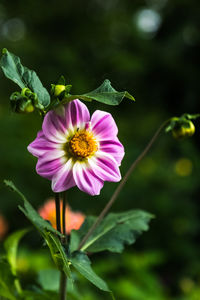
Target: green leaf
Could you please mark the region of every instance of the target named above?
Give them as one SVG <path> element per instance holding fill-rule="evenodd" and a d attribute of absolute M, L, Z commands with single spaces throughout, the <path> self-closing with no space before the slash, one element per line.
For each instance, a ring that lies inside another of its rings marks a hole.
<path fill-rule="evenodd" d="M 36 287 L 34 291 L 29 290 L 23 291 L 23 293 L 21 295 L 23 300 L 54 300 L 59 300 L 59 297 L 57 293 L 52 291 L 44 291 L 37 288 L 36 290 Z"/>
<path fill-rule="evenodd" d="M 44 270 L 40 270 L 38 276 L 38 281 L 39 283 L 43 289 L 44 290 L 57 291 L 59 288 L 60 272 L 56 269 L 46 269 Z"/>
<path fill-rule="evenodd" d="M 38 100 L 38 108 L 47 107 L 50 103 L 50 97 L 48 92 L 43 86 L 35 71 L 29 69 L 21 64 L 20 58 L 11 53 L 6 49 L 3 49 L 3 54 L 0 61 L 0 65 L 3 71 L 5 76 L 14 82 L 22 89 L 26 87 L 30 89 L 32 91 L 37 94 Z"/>
<path fill-rule="evenodd" d="M 91 267 L 91 263 L 88 257 L 85 253 L 77 251 L 75 252 L 73 252 L 70 260 L 75 269 L 79 272 L 92 283 L 97 287 L 102 290 L 107 292 L 111 292 L 108 287 L 106 283 L 93 271 Z"/>
<path fill-rule="evenodd" d="M 179 122 L 179 118 L 177 117 L 173 117 L 175 118 L 172 118 L 169 122 L 168 126 L 165 128 L 165 132 L 167 133 L 173 130 L 178 123 Z"/>
<path fill-rule="evenodd" d="M 98 252 L 106 250 L 113 252 L 121 253 L 123 251 L 125 243 L 129 245 L 134 243 L 136 239 L 143 231 L 147 231 L 149 227 L 148 223 L 154 216 L 144 211 L 138 210 L 130 210 L 130 211 L 119 213 L 114 213 L 108 214 L 96 229 L 83 246 L 81 250 L 91 252 Z M 76 232 L 72 232 L 71 239 L 72 251 L 76 249 L 79 243 L 88 231 L 96 219 L 95 217 L 87 217 L 85 221 L 80 230 Z"/>
<path fill-rule="evenodd" d="M 38 282 L 41 286 L 43 290 L 48 291 L 57 291 L 59 290 L 60 276 L 60 272 L 56 269 L 42 269 L 44 270 L 40 270 L 38 274 Z M 67 292 L 73 296 L 73 299 L 80 299 L 81 297 L 77 290 L 76 290 L 72 281 L 68 277 L 67 284 Z"/>
<path fill-rule="evenodd" d="M 182 117 L 188 119 L 189 120 L 196 119 L 200 117 L 200 114 L 189 114 L 185 113 L 185 115 L 184 113 Z"/>
<path fill-rule="evenodd" d="M 58 84 L 62 85 L 66 85 L 66 81 L 64 76 L 62 75 L 61 75 L 57 83 Z"/>
<path fill-rule="evenodd" d="M 15 279 L 11 271 L 10 267 L 8 263 L 3 261 L 4 260 L 0 260 L 0 296 L 5 297 L 7 299 L 13 300 L 17 300 L 18 299 L 14 296 L 16 292 L 16 290 L 15 292 L 14 281 Z M 1 300 L 1 297 L 0 298 Z"/>
<path fill-rule="evenodd" d="M 50 249 L 52 257 L 54 260 L 57 266 L 60 270 L 63 270 L 68 277 L 71 278 L 71 271 L 70 271 L 68 258 L 66 254 L 65 250 L 62 245 L 58 237 L 50 232 L 45 232 L 44 237 Z"/>
<path fill-rule="evenodd" d="M 135 101 L 134 97 L 126 91 L 120 92 L 116 91 L 111 85 L 111 83 L 107 78 L 98 88 L 90 92 L 80 95 L 66 95 L 64 99 L 60 102 L 63 103 L 63 104 L 78 98 L 79 99 L 86 101 L 90 101 L 95 100 L 102 103 L 110 105 L 118 105 L 125 97 L 134 101 Z"/>
<path fill-rule="evenodd" d="M 7 255 L 7 259 L 11 267 L 13 275 L 16 275 L 17 259 L 17 253 L 18 245 L 20 241 L 26 233 L 30 231 L 30 229 L 23 229 L 15 232 L 8 237 L 4 243 L 4 245 Z"/>
<path fill-rule="evenodd" d="M 4 180 L 4 183 L 21 197 L 24 203 L 24 207 L 19 206 L 20 209 L 36 228 L 43 237 L 45 240 L 50 250 L 53 259 L 55 263 L 59 269 L 64 271 L 68 277 L 71 277 L 71 273 L 70 270 L 67 256 L 65 251 L 58 237 L 63 237 L 63 235 L 52 227 L 48 222 L 43 219 L 31 205 L 25 197 L 15 186 L 12 182 L 8 180 Z"/>
<path fill-rule="evenodd" d="M 17 188 L 12 181 L 6 180 L 4 180 L 5 185 L 18 194 L 22 199 L 24 203 L 24 207 L 19 206 L 20 209 L 31 222 L 38 230 L 39 231 L 43 232 L 45 230 L 56 234 L 62 237 L 62 234 L 52 227 L 49 222 L 48 222 L 41 217 L 28 201 L 25 197 Z"/>

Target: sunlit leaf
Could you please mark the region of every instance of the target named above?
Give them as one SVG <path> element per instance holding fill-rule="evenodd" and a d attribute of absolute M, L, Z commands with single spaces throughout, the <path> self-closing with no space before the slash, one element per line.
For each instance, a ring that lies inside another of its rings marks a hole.
<path fill-rule="evenodd" d="M 58 293 L 51 291 L 44 291 L 37 288 L 38 289 L 34 291 L 28 290 L 23 291 L 23 293 L 21 295 L 22 299 L 25 300 L 55 300 L 59 300 L 59 296 Z"/>
<path fill-rule="evenodd" d="M 111 83 L 107 78 L 98 88 L 90 92 L 82 94 L 83 95 L 66 95 L 64 99 L 63 99 L 61 103 L 66 103 L 75 99 L 78 99 L 86 101 L 90 101 L 95 100 L 102 103 L 110 105 L 116 105 L 120 104 L 123 99 L 123 98 L 127 98 L 131 100 L 135 101 L 134 97 L 126 91 L 120 92 L 116 91 L 111 85 Z"/>
<path fill-rule="evenodd" d="M 60 278 L 60 272 L 56 269 L 42 269 L 44 270 L 40 270 L 38 274 L 38 282 L 44 291 L 57 291 L 59 290 Z M 82 298 L 81 297 L 74 285 L 72 281 L 68 277 L 67 282 L 67 292 L 69 296 L 73 296 L 73 300 L 74 298 L 78 300 Z"/>
<path fill-rule="evenodd" d="M 60 272 L 56 269 L 47 269 L 43 270 L 40 270 L 38 274 L 38 281 L 42 288 L 45 290 L 57 291 L 59 288 Z"/>
<path fill-rule="evenodd" d="M 76 252 L 73 253 L 71 259 L 70 259 L 72 264 L 77 271 L 79 272 L 92 283 L 97 287 L 102 290 L 105 291 L 110 292 L 110 291 L 106 283 L 93 271 L 91 267 L 91 263 L 88 257 L 85 253 L 76 251 Z"/>
<path fill-rule="evenodd" d="M 129 245 L 135 243 L 136 239 L 143 231 L 147 231 L 149 227 L 149 222 L 154 216 L 144 211 L 138 210 L 130 210 L 130 211 L 119 213 L 111 213 L 104 218 L 104 219 L 89 238 L 83 246 L 81 250 L 91 252 L 98 252 L 106 250 L 119 253 L 123 251 L 125 243 Z M 80 241 L 85 235 L 96 219 L 95 217 L 87 217 L 85 221 L 80 230 L 76 231 L 72 231 L 71 240 L 71 251 L 76 250 Z"/>
<path fill-rule="evenodd" d="M 39 231 L 47 230 L 60 236 L 62 236 L 62 234 L 52 227 L 49 222 L 48 222 L 41 217 L 28 201 L 24 195 L 19 191 L 12 181 L 6 180 L 4 180 L 5 185 L 18 194 L 22 199 L 24 203 L 24 207 L 20 206 L 19 207 L 20 209 Z"/>
<path fill-rule="evenodd" d="M 62 238 L 63 235 L 52 227 L 48 222 L 43 219 L 31 205 L 25 197 L 16 187 L 12 182 L 8 180 L 4 180 L 4 183 L 21 197 L 24 203 L 24 207 L 20 206 L 19 207 L 20 209 L 24 214 L 31 222 L 34 225 L 45 240 L 50 250 L 53 259 L 57 267 L 65 272 L 67 276 L 71 277 L 71 273 L 70 270 L 67 256 L 65 251 L 58 236 Z"/>
<path fill-rule="evenodd" d="M 26 233 L 30 231 L 30 229 L 21 229 L 23 230 L 19 230 L 13 233 L 8 237 L 4 243 L 5 251 L 6 249 L 7 259 L 11 267 L 12 271 L 13 274 L 16 275 L 17 259 L 17 255 L 18 245 L 20 241 Z"/>
<path fill-rule="evenodd" d="M 14 280 L 15 279 L 11 271 L 10 267 L 8 263 L 1 260 L 0 261 L 0 298 L 1 300 L 1 296 L 11 300 L 17 300 L 17 297 L 15 297 L 15 293 Z"/>
<path fill-rule="evenodd" d="M 199 118 L 200 116 L 200 114 L 189 114 L 185 113 L 184 115 L 183 113 L 183 117 L 189 120 L 193 120 Z"/>
<path fill-rule="evenodd" d="M 21 64 L 20 58 L 11 53 L 6 49 L 3 49 L 3 54 L 0 61 L 0 65 L 6 77 L 8 78 L 17 84 L 21 89 L 25 88 L 25 87 L 30 89 L 32 91 L 37 94 L 39 105 L 38 109 L 39 108 L 43 107 L 47 107 L 50 103 L 50 97 L 48 91 L 43 86 L 35 71 L 29 69 Z"/>

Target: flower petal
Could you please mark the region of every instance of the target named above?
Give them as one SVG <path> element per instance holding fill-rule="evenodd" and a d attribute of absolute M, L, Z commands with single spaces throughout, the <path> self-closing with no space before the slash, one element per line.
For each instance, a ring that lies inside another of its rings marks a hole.
<path fill-rule="evenodd" d="M 99 149 L 100 151 L 105 152 L 109 154 L 117 161 L 118 165 L 120 165 L 125 153 L 124 154 L 124 149 L 123 145 L 119 142 L 118 138 L 116 138 L 112 140 L 101 141 L 100 144 Z"/>
<path fill-rule="evenodd" d="M 39 131 L 35 140 L 30 144 L 29 144 L 27 148 L 30 153 L 35 156 L 38 157 L 43 156 L 46 151 L 53 150 L 57 148 L 57 144 L 54 143 L 46 139 L 46 138 L 43 133 L 42 129 L 41 131 Z"/>
<path fill-rule="evenodd" d="M 99 155 L 99 157 L 93 157 L 88 159 L 88 163 L 90 166 L 90 167 L 96 175 L 98 177 L 102 180 L 105 181 L 117 182 L 121 180 L 121 176 L 118 165 L 115 159 L 110 155 L 106 153 L 98 153 Z"/>
<path fill-rule="evenodd" d="M 41 176 L 51 180 L 53 177 L 63 165 L 65 163 L 66 159 L 64 155 L 64 151 L 60 150 L 55 150 L 46 153 L 41 157 L 38 158 L 38 161 L 36 167 L 36 172 Z"/>
<path fill-rule="evenodd" d="M 109 140 L 116 136 L 118 132 L 118 130 L 115 122 L 112 116 L 108 113 L 103 111 L 98 110 L 94 112 L 91 118 L 91 125 L 92 131 L 96 136 L 98 140 Z"/>
<path fill-rule="evenodd" d="M 66 135 L 65 137 L 66 129 L 66 122 L 64 118 L 62 118 L 62 116 L 55 111 L 51 110 L 45 115 L 44 120 L 42 126 L 43 132 L 47 139 L 53 142 L 60 143 L 64 143 L 66 140 Z"/>
<path fill-rule="evenodd" d="M 99 195 L 100 193 L 100 191 L 103 186 L 103 181 L 95 175 L 92 169 L 88 168 L 87 164 L 82 162 L 77 161 L 74 165 L 73 170 L 73 174 L 75 182 L 79 189 L 91 195 Z"/>
<path fill-rule="evenodd" d="M 76 185 L 76 184 L 74 180 L 72 171 L 73 163 L 72 159 L 70 158 L 59 170 L 53 177 L 52 182 L 52 190 L 55 192 L 62 192 L 67 190 L 72 187 Z"/>
<path fill-rule="evenodd" d="M 70 129 L 75 128 L 84 129 L 85 127 L 85 123 L 89 122 L 90 118 L 90 114 L 88 109 L 86 105 L 81 102 L 81 101 L 77 99 L 68 103 L 68 104 L 66 107 L 66 113 L 67 127 Z"/>

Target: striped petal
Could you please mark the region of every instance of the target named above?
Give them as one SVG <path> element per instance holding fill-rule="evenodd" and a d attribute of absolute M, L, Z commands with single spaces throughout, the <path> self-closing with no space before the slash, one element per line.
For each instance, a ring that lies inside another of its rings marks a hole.
<path fill-rule="evenodd" d="M 54 111 L 50 111 L 45 115 L 42 127 L 43 132 L 46 138 L 52 142 L 59 143 L 64 143 L 66 139 L 65 135 L 66 131 L 66 126 L 65 122 L 61 116 Z"/>
<path fill-rule="evenodd" d="M 69 103 L 66 107 L 65 115 L 67 122 L 67 128 L 74 130 L 78 128 L 80 129 L 84 129 L 85 128 L 85 124 L 90 121 L 90 115 L 86 105 L 81 102 L 81 101 L 77 99 L 70 102 Z"/>
<path fill-rule="evenodd" d="M 74 165 L 73 170 L 73 176 L 77 186 L 78 186 L 79 189 L 91 195 L 99 195 L 100 193 L 100 191 L 103 186 L 103 180 L 102 180 L 95 175 L 92 169 L 88 168 L 89 167 L 85 163 L 77 161 Z"/>
<path fill-rule="evenodd" d="M 115 139 L 111 140 L 101 141 L 100 144 L 99 149 L 102 153 L 103 152 L 110 154 L 116 161 L 119 167 L 120 165 L 125 153 L 124 152 L 124 148 L 123 146 L 119 141 L 117 137 Z"/>
<path fill-rule="evenodd" d="M 106 140 L 110 140 L 116 137 L 118 130 L 115 122 L 113 118 L 109 113 L 102 111 L 97 110 L 97 111 L 94 112 L 91 118 L 91 128 L 95 135 L 99 141 Z"/>
<path fill-rule="evenodd" d="M 39 131 L 36 138 L 27 148 L 28 150 L 33 156 L 40 157 L 46 152 L 48 151 L 55 150 L 58 146 L 58 144 L 52 142 L 46 139 L 46 138 L 43 133 L 43 131 Z"/>
<path fill-rule="evenodd" d="M 73 163 L 72 159 L 69 159 L 58 171 L 53 177 L 52 182 L 52 190 L 55 192 L 62 192 L 67 190 L 72 187 L 76 185 L 76 184 L 74 180 L 72 171 Z"/>
<path fill-rule="evenodd" d="M 111 155 L 103 153 L 102 157 L 93 157 L 89 159 L 88 160 L 88 165 L 89 163 L 91 169 L 93 170 L 97 177 L 99 177 L 101 180 L 106 181 L 117 182 L 121 180 L 121 176 L 117 162 L 113 159 Z"/>
<path fill-rule="evenodd" d="M 66 160 L 66 159 L 64 156 L 64 151 L 56 150 L 52 151 L 50 151 L 41 157 L 39 157 L 36 167 L 36 172 L 41 176 L 51 180 L 53 177 L 63 165 Z"/>

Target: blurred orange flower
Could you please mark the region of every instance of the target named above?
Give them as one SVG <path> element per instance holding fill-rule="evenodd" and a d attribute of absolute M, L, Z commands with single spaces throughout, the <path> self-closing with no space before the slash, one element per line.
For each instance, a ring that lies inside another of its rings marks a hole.
<path fill-rule="evenodd" d="M 83 223 L 85 219 L 85 215 L 79 212 L 73 212 L 70 207 L 69 205 L 66 205 L 65 215 L 66 223 L 65 229 L 67 234 L 70 234 L 71 230 L 78 230 L 81 226 Z M 39 212 L 40 216 L 46 220 L 50 221 L 51 225 L 56 229 L 56 210 L 55 203 L 54 199 L 48 199 L 44 204 L 44 205 L 39 208 Z M 61 229 L 62 227 L 62 211 L 63 207 L 62 200 L 61 202 Z"/>
<path fill-rule="evenodd" d="M 0 214 L 0 239 L 1 241 L 7 232 L 8 230 L 8 225 L 4 217 Z"/>

